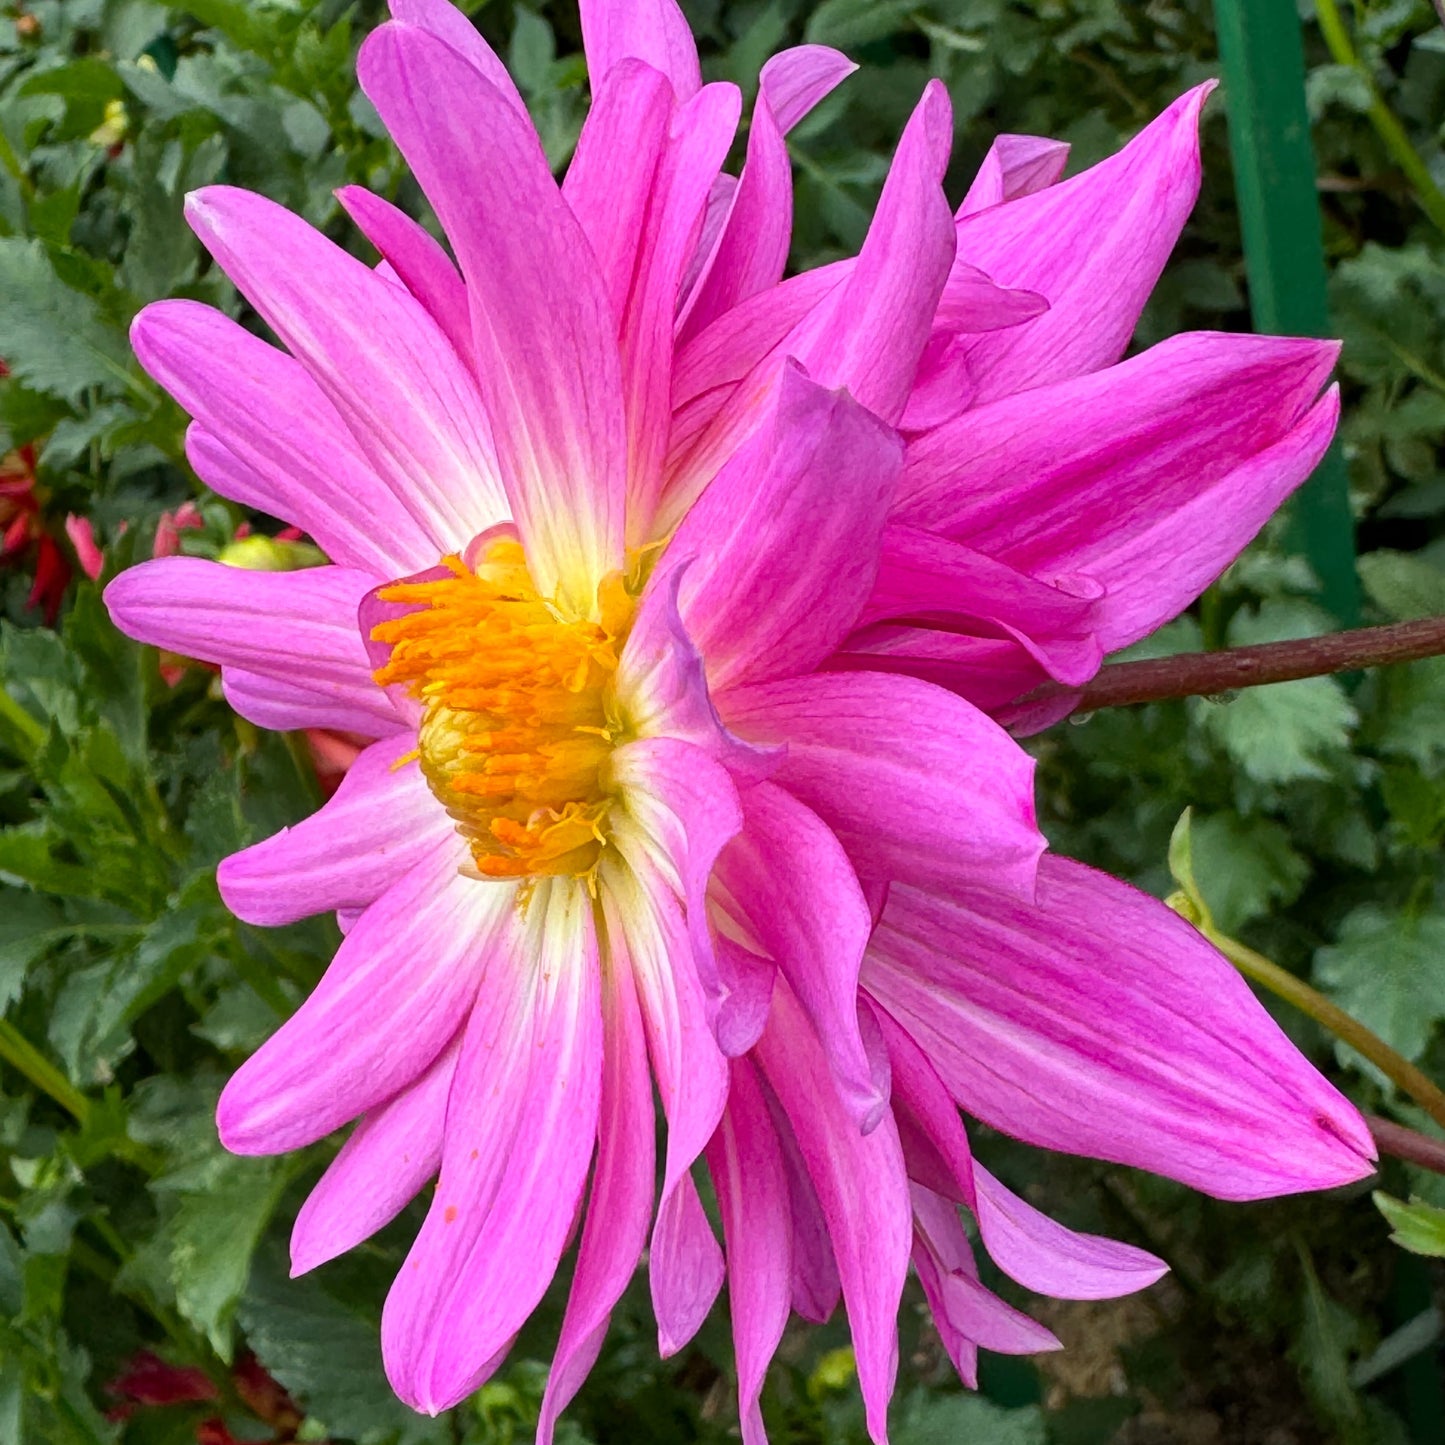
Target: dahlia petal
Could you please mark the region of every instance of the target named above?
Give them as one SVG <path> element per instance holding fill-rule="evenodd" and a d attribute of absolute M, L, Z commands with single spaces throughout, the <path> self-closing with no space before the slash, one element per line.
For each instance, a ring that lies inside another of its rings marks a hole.
<path fill-rule="evenodd" d="M 480 398 L 469 370 L 423 307 L 404 291 L 374 273 L 295 214 L 261 196 L 226 186 L 211 186 L 187 196 L 185 215 L 203 244 L 327 396 L 378 474 L 434 544 L 433 552 L 451 550 L 508 515 Z"/>
<path fill-rule="evenodd" d="M 717 963 L 719 995 L 713 1027 L 719 1047 L 727 1057 L 740 1057 L 754 1046 L 766 1025 L 777 969 L 773 962 L 725 936 L 719 935 L 713 941 Z"/>
<path fill-rule="evenodd" d="M 979 211 L 1047 189 L 1061 179 L 1071 150 L 1068 143 L 1047 138 L 1024 135 L 1001 134 L 995 138 L 956 214 L 959 221 Z"/>
<path fill-rule="evenodd" d="M 790 247 L 792 223 L 792 165 L 784 139 L 785 132 L 858 67 L 840 53 L 827 47 L 810 45 L 779 53 L 764 64 L 748 137 L 747 158 L 726 217 L 680 319 L 677 338 L 681 345 L 739 303 L 773 287 L 782 279 Z"/>
<path fill-rule="evenodd" d="M 742 100 L 735 85 L 709 83 L 678 109 L 673 119 L 670 142 L 659 164 L 621 334 L 622 373 L 628 435 L 628 542 L 635 547 L 650 541 L 671 427 L 671 377 L 678 298 L 686 265 L 697 240 L 709 191 L 732 145 Z"/>
<path fill-rule="evenodd" d="M 845 388 L 863 405 L 891 425 L 902 416 L 954 257 L 954 227 L 941 186 L 952 140 L 951 108 L 945 88 L 936 80 L 929 83 L 901 139 L 865 242 L 847 279 L 790 339 L 789 350 L 819 384 Z"/>
<path fill-rule="evenodd" d="M 829 1232 L 829 1225 L 785 1111 L 760 1074 L 765 1102 L 769 1110 L 787 1181 L 792 1243 L 791 1307 L 800 1317 L 816 1324 L 826 1323 L 834 1314 L 842 1297 L 841 1282 Z"/>
<path fill-rule="evenodd" d="M 302 1205 L 291 1234 L 291 1277 L 297 1277 L 344 1253 L 382 1229 L 434 1177 L 440 1164 L 446 1106 L 460 1048 L 460 1035 L 417 1080 L 365 1115 Z"/>
<path fill-rule="evenodd" d="M 826 1220 L 848 1313 L 870 1437 L 881 1445 L 886 1441 L 886 1413 L 896 1374 L 898 1350 L 896 1321 L 910 1255 L 911 1207 L 898 1137 L 888 1114 L 870 1134 L 862 1135 L 836 1092 L 815 1086 L 826 1065 L 820 1041 L 793 992 L 781 983 L 774 997 L 774 1012 L 756 1052 L 762 1069 L 788 1119 Z"/>
<path fill-rule="evenodd" d="M 739 1411 L 745 1445 L 767 1445 L 759 1403 L 769 1363 L 783 1336 L 790 1309 L 792 1268 L 791 1207 L 786 1169 L 775 1131 L 751 1061 L 739 1058 L 732 1063 L 728 1107 L 706 1155 L 722 1218 L 731 1319 L 738 1378 Z"/>
<path fill-rule="evenodd" d="M 501 474 L 539 593 L 564 598 L 584 615 L 595 605 L 596 584 L 623 565 L 626 447 L 617 343 L 605 289 L 582 231 L 556 186 L 535 132 L 496 87 L 448 47 L 425 32 L 393 21 L 370 34 L 359 53 L 358 75 L 442 222 L 459 261 L 470 299 L 478 384 L 490 423 Z"/>
<path fill-rule="evenodd" d="M 1072 179 L 963 218 L 958 223 L 958 260 L 983 270 L 1002 286 L 1038 291 L 1048 298 L 1050 311 L 1021 327 L 977 337 L 970 347 L 979 403 L 1109 366 L 1121 357 L 1197 196 L 1200 177 L 1198 121 L 1213 81 L 1186 93 L 1117 154 Z"/>
<path fill-rule="evenodd" d="M 1047 1217 L 1005 1187 L 978 1164 L 974 1171 L 977 1195 L 976 1213 L 983 1244 L 996 1264 L 1020 1284 L 1039 1293 L 1063 1299 L 1114 1299 L 1147 1288 L 1169 1271 L 1166 1263 L 1138 1248 L 1102 1237 L 1077 1233 Z"/>
<path fill-rule="evenodd" d="M 614 66 L 629 58 L 640 59 L 667 77 L 680 103 L 687 102 L 701 87 L 701 69 L 691 28 L 675 0 L 581 0 L 581 17 L 587 69 L 594 85 L 606 78 Z"/>
<path fill-rule="evenodd" d="M 257 726 L 283 732 L 314 728 L 355 734 L 372 739 L 390 737 L 408 728 L 406 723 L 384 698 L 378 707 L 375 687 L 358 682 L 355 689 L 340 693 L 310 686 L 291 677 L 286 679 L 231 666 L 222 669 L 222 691 L 228 703 L 240 715 Z"/>
<path fill-rule="evenodd" d="M 618 326 L 626 311 L 658 168 L 666 149 L 674 104 L 672 91 L 664 75 L 640 61 L 629 58 L 593 82 L 593 100 L 562 184 L 563 195 L 591 246 Z"/>
<path fill-rule="evenodd" d="M 1037 827 L 1033 802 L 1034 761 L 996 724 L 957 696 L 916 679 L 859 672 L 812 674 L 730 691 L 726 698 L 726 722 L 747 738 L 785 747 L 774 781 L 818 815 L 843 845 L 861 873 L 929 885 L 972 877 L 1031 896 L 1038 859 L 1047 846 Z"/>
<path fill-rule="evenodd" d="M 980 888 L 956 889 L 948 899 L 895 885 L 864 963 L 863 984 L 923 1049 L 961 1107 L 985 1122 L 1031 1144 L 1154 1170 L 1221 1198 L 1247 1199 L 1339 1185 L 1367 1176 L 1375 1150 L 1357 1112 L 1298 1053 L 1228 963 L 1190 925 L 1158 901 L 1085 866 L 1047 854 L 1040 864 L 1037 900 L 1031 904 Z"/>
<path fill-rule="evenodd" d="M 448 1109 L 441 1173 L 429 1214 L 387 1298 L 382 1321 L 383 1357 L 393 1388 L 411 1406 L 432 1415 L 457 1403 L 483 1382 L 548 1287 L 571 1234 L 597 1134 L 603 1050 L 597 945 L 587 891 L 571 879 L 538 883 L 523 916 L 507 891 L 505 942 L 487 968 L 465 1035 Z"/>
<path fill-rule="evenodd" d="M 450 0 L 390 0 L 389 9 L 393 19 L 426 31 L 450 46 L 493 86 L 524 120 L 529 116 L 526 105 L 505 65 L 466 15 Z"/>
<path fill-rule="evenodd" d="M 321 567 L 286 573 L 259 573 L 197 558 L 174 556 L 144 562 L 120 574 L 106 588 L 105 599 L 115 624 L 125 635 L 198 660 L 265 675 L 334 697 L 339 705 L 372 712 L 382 721 L 395 719 L 395 712 L 373 680 L 355 620 L 358 603 L 375 582 L 367 573 L 336 567 Z"/>
<path fill-rule="evenodd" d="M 729 685 L 809 671 L 842 640 L 874 585 L 877 543 L 892 497 L 898 457 L 897 437 L 844 393 L 826 391 L 789 364 L 777 382 L 769 419 L 715 479 L 679 528 L 651 585 L 659 586 L 674 566 L 690 564 L 679 591 L 683 621 L 707 662 L 708 681 L 715 695 Z"/>
<path fill-rule="evenodd" d="M 860 1034 L 856 968 L 871 929 L 871 917 L 851 864 L 839 841 L 812 811 L 772 783 L 759 783 L 743 794 L 744 827 L 718 857 L 717 875 L 753 936 L 774 961 L 815 1028 L 845 1110 L 865 1132 L 876 1127 L 885 1110 L 886 1094 L 875 1077 Z"/>
<path fill-rule="evenodd" d="M 900 1136 L 909 1176 L 932 1192 L 976 1208 L 975 1167 L 963 1122 L 952 1098 L 918 1044 L 889 1014 L 870 999 L 871 1014 L 882 1033 L 890 1056 L 891 1082 L 890 1102 Z"/>
<path fill-rule="evenodd" d="M 226 906 L 244 921 L 261 926 L 280 926 L 321 912 L 368 906 L 455 832 L 453 824 L 428 787 L 418 766 L 406 759 L 415 751 L 415 737 L 408 733 L 367 747 L 348 770 L 334 796 L 309 818 L 221 861 L 216 878 Z"/>
<path fill-rule="evenodd" d="M 235 1154 L 272 1154 L 306 1146 L 397 1093 L 423 1074 L 461 1027 L 475 996 L 482 970 L 496 951 L 514 906 L 511 888 L 484 888 L 458 874 L 458 842 L 449 837 L 360 916 L 314 991 L 291 1018 L 233 1075 L 220 1098 L 216 1119 L 223 1144 Z"/>
<path fill-rule="evenodd" d="M 684 1174 L 668 1198 L 660 1204 L 649 1253 L 649 1275 L 654 1313 L 657 1321 L 659 1354 L 666 1359 L 685 1347 L 701 1327 L 716 1300 L 726 1276 L 725 1262 L 691 1176 Z"/>
<path fill-rule="evenodd" d="M 911 1191 L 916 1232 L 913 1259 L 941 1337 L 962 1378 L 972 1387 L 976 1387 L 976 1348 L 980 1346 L 1004 1354 L 1028 1354 L 1062 1348 L 1051 1332 L 995 1295 L 980 1282 L 971 1247 L 954 1204 L 915 1184 Z"/>
<path fill-rule="evenodd" d="M 603 1070 L 596 1163 L 574 1277 L 540 1412 L 536 1445 L 550 1445 L 557 1418 L 577 1392 L 600 1351 L 613 1308 L 632 1277 L 647 1241 L 654 1200 L 654 1115 L 645 1036 L 631 969 L 624 963 L 603 971 Z"/>
<path fill-rule="evenodd" d="M 1311 409 L 1338 352 L 1335 342 L 1201 333 L 1175 337 L 1114 368 L 972 410 L 910 445 L 899 493 L 897 521 L 952 537 L 1039 579 L 1074 573 L 1102 582 L 1108 595 L 1098 604 L 1096 629 L 1106 651 L 1126 644 L 1173 616 L 1228 564 L 1324 451 L 1333 427 L 1334 403 L 1327 399 Z"/>
<path fill-rule="evenodd" d="M 464 282 L 444 248 L 421 225 L 391 203 L 358 185 L 341 187 L 335 195 L 350 217 L 395 273 L 399 281 L 429 313 L 455 349 L 470 366 L 474 361 L 467 293 Z"/>
<path fill-rule="evenodd" d="M 146 307 L 132 323 L 131 342 L 143 367 L 197 422 L 188 439 L 188 454 L 206 483 L 230 499 L 302 527 L 334 562 L 389 576 L 436 556 L 433 541 L 363 454 L 337 412 L 301 364 L 210 307 L 174 299 Z"/>

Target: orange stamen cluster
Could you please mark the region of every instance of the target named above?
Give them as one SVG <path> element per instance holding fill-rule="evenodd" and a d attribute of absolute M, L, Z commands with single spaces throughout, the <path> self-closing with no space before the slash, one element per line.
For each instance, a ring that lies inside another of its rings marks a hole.
<path fill-rule="evenodd" d="M 496 878 L 587 874 L 598 860 L 610 804 L 601 775 L 615 741 L 616 725 L 609 718 L 609 691 L 632 606 L 617 578 L 599 589 L 599 620 L 565 618 L 535 591 L 520 544 L 502 539 L 490 544 L 475 570 L 454 555 L 443 560 L 449 574 L 434 580 L 396 583 L 379 592 L 381 600 L 410 608 L 404 615 L 376 625 L 371 636 L 391 649 L 389 661 L 374 674 L 378 684 L 406 686 L 423 705 L 418 754 L 424 776 L 468 843 L 478 876 Z"/>

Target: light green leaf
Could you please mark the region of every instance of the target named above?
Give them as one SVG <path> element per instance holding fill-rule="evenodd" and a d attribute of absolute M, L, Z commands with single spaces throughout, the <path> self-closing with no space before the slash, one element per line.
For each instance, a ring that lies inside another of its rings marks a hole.
<path fill-rule="evenodd" d="M 1329 777 L 1327 762 L 1345 752 L 1358 716 L 1339 685 L 1329 677 L 1318 677 L 1246 689 L 1226 703 L 1201 700 L 1193 705 L 1205 731 L 1217 741 L 1250 779 L 1262 784 L 1281 784 L 1303 779 L 1319 779 Z"/>
<path fill-rule="evenodd" d="M 1267 819 L 1245 820 L 1232 812 L 1196 817 L 1193 826 L 1192 848 L 1194 876 L 1216 924 L 1225 934 L 1236 934 L 1243 924 L 1297 898 L 1310 873 L 1309 863 L 1292 847 L 1288 832 L 1277 823 Z"/>
<path fill-rule="evenodd" d="M 1406 1203 L 1376 1190 L 1371 1197 L 1392 1228 L 1391 1241 L 1412 1253 L 1435 1257 L 1445 1257 L 1445 1209 L 1427 1203 L 1414 1196 Z"/>

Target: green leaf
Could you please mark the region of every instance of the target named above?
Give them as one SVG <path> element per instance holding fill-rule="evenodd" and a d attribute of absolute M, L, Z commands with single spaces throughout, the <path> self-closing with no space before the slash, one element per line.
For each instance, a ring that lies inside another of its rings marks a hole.
<path fill-rule="evenodd" d="M 1192 831 L 1193 872 L 1216 925 L 1225 934 L 1235 934 L 1245 923 L 1297 899 L 1310 873 L 1310 865 L 1291 844 L 1289 832 L 1271 819 L 1245 819 L 1233 813 L 1219 813 L 1195 818 Z"/>
<path fill-rule="evenodd" d="M 810 14 L 805 31 L 805 39 L 811 43 L 827 45 L 846 50 L 869 44 L 907 26 L 911 13 L 918 7 L 908 0 L 825 0 Z"/>
<path fill-rule="evenodd" d="M 1406 1203 L 1376 1190 L 1371 1197 L 1392 1228 L 1391 1238 L 1394 1243 L 1415 1254 L 1445 1258 L 1445 1209 L 1427 1203 L 1414 1196 Z"/>
<path fill-rule="evenodd" d="M 1373 903 L 1359 906 L 1344 919 L 1335 944 L 1319 950 L 1315 956 L 1315 978 L 1346 1011 L 1409 1059 L 1418 1059 L 1424 1051 L 1437 1021 L 1445 1016 L 1445 915 L 1430 913 L 1420 917 L 1393 913 Z"/>
<path fill-rule="evenodd" d="M 1322 779 L 1329 776 L 1329 763 L 1345 753 L 1358 716 L 1339 685 L 1329 677 L 1318 677 L 1246 689 L 1226 704 L 1201 700 L 1193 705 L 1206 733 L 1211 735 L 1249 778 L 1261 784 L 1281 784 L 1306 779 Z"/>
<path fill-rule="evenodd" d="M 971 1394 L 932 1395 L 920 1390 L 911 1395 L 900 1410 L 897 1428 L 889 1432 L 896 1445 L 956 1445 L 965 1441 L 987 1442 L 991 1445 L 1044 1445 L 1048 1437 L 1043 1412 L 1036 1407 L 1006 1409 L 980 1396 Z"/>
<path fill-rule="evenodd" d="M 1380 549 L 1361 556 L 1358 565 L 1363 585 L 1371 600 L 1392 618 L 1403 620 L 1445 614 L 1445 572 L 1416 554 Z"/>
<path fill-rule="evenodd" d="M 41 242 L 0 237 L 0 351 L 13 375 L 34 389 L 76 403 L 88 388 L 128 385 L 128 349 L 123 332 L 105 323 L 93 299 L 65 285 L 57 276 Z"/>

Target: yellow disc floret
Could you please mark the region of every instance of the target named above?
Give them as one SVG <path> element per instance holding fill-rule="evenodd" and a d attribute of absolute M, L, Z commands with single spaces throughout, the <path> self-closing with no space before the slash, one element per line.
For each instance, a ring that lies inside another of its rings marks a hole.
<path fill-rule="evenodd" d="M 423 706 L 418 755 L 425 778 L 470 846 L 477 875 L 493 878 L 588 874 L 605 840 L 609 805 L 601 774 L 618 735 L 610 705 L 611 686 L 633 604 L 616 577 L 600 587 L 596 618 L 568 618 L 535 591 L 520 544 L 504 538 L 490 543 L 474 568 L 455 556 L 444 559 L 445 577 L 392 584 L 378 594 L 381 600 L 410 610 L 373 628 L 373 639 L 390 647 L 390 659 L 375 674 L 378 684 L 405 686 Z"/>

